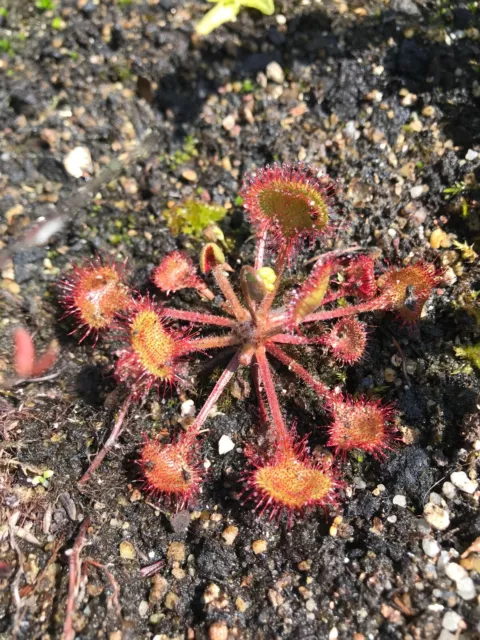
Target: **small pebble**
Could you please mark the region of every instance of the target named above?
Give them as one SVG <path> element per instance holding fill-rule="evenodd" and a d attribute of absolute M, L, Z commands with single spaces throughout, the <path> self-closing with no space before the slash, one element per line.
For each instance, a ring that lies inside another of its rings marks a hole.
<path fill-rule="evenodd" d="M 329 632 L 329 637 L 328 635 L 329 640 L 336 640 L 338 637 L 338 630 L 336 627 L 332 627 L 332 628 Z"/>
<path fill-rule="evenodd" d="M 146 617 L 148 613 L 149 609 L 149 604 L 146 600 L 142 600 L 139 605 L 138 610 L 140 617 Z"/>
<path fill-rule="evenodd" d="M 358 477 L 356 477 L 353 479 L 353 483 L 356 488 L 360 490 L 362 490 L 366 488 L 366 482 L 362 479 Z"/>
<path fill-rule="evenodd" d="M 450 562 L 445 568 L 445 572 L 448 577 L 456 582 L 468 576 L 467 571 L 460 565 L 454 562 Z"/>
<path fill-rule="evenodd" d="M 457 591 L 460 597 L 464 600 L 468 601 L 474 599 L 476 595 L 476 591 L 474 582 L 471 577 L 466 577 L 461 579 L 456 583 Z"/>
<path fill-rule="evenodd" d="M 122 541 L 119 546 L 120 558 L 132 560 L 136 557 L 135 549 L 132 543 L 128 541 Z"/>
<path fill-rule="evenodd" d="M 222 124 L 223 128 L 227 131 L 231 131 L 235 126 L 236 122 L 235 116 L 231 114 L 230 114 L 223 119 Z"/>
<path fill-rule="evenodd" d="M 180 563 L 184 562 L 185 558 L 185 545 L 183 542 L 173 541 L 169 546 L 167 553 L 167 559 L 170 561 L 175 561 Z"/>
<path fill-rule="evenodd" d="M 424 552 L 428 557 L 433 558 L 437 556 L 440 553 L 441 549 L 438 543 L 434 540 L 430 538 L 426 538 L 422 540 L 422 548 Z"/>
<path fill-rule="evenodd" d="M 255 540 L 252 544 L 252 549 L 256 555 L 264 553 L 267 549 L 267 542 L 262 539 L 258 539 L 260 540 Z"/>
<path fill-rule="evenodd" d="M 222 532 L 222 536 L 225 542 L 228 546 L 232 545 L 237 536 L 239 531 L 237 527 L 232 525 L 233 526 L 229 526 Z"/>
<path fill-rule="evenodd" d="M 81 178 L 85 172 L 92 174 L 93 168 L 92 159 L 88 148 L 79 146 L 71 150 L 64 158 L 63 163 L 65 170 L 71 175 L 76 178 Z"/>
<path fill-rule="evenodd" d="M 305 604 L 305 608 L 310 612 L 314 611 L 317 607 L 316 602 L 311 598 L 307 600 Z"/>
<path fill-rule="evenodd" d="M 453 472 L 450 476 L 451 481 L 459 490 L 469 494 L 473 494 L 476 490 L 478 486 L 478 482 L 470 480 L 467 475 L 463 470 L 459 472 Z"/>
<path fill-rule="evenodd" d="M 220 455 L 223 455 L 233 450 L 235 446 L 235 445 L 231 438 L 230 437 L 226 435 L 222 435 L 218 443 L 218 451 Z"/>
<path fill-rule="evenodd" d="M 184 417 L 193 417 L 195 414 L 195 405 L 193 400 L 190 399 L 185 401 L 181 404 L 181 416 Z"/>
<path fill-rule="evenodd" d="M 268 79 L 278 84 L 282 84 L 285 79 L 285 75 L 283 70 L 279 63 L 274 60 L 267 65 L 266 70 L 266 75 Z"/>
<path fill-rule="evenodd" d="M 443 484 L 442 488 L 442 492 L 444 496 L 448 499 L 452 499 L 456 496 L 456 491 L 455 487 L 451 482 L 447 481 Z"/>
<path fill-rule="evenodd" d="M 412 199 L 416 199 L 421 197 L 423 195 L 424 191 L 423 185 L 419 185 L 412 187 L 410 190 L 410 195 Z"/>
<path fill-rule="evenodd" d="M 424 509 L 424 515 L 427 522 L 433 527 L 438 530 L 443 530 L 447 529 L 450 524 L 450 518 L 448 510 L 444 508 L 432 503 L 428 503 Z"/>
<path fill-rule="evenodd" d="M 182 177 L 186 180 L 190 182 L 196 182 L 198 177 L 197 174 L 194 170 L 190 169 L 187 169 L 182 172 Z"/>
<path fill-rule="evenodd" d="M 227 640 L 228 636 L 228 628 L 225 622 L 215 622 L 210 626 L 209 631 L 209 640 Z"/>
<path fill-rule="evenodd" d="M 447 611 L 442 620 L 442 627 L 447 630 L 452 632 L 456 632 L 462 620 L 461 616 L 455 612 L 451 611 Z"/>
<path fill-rule="evenodd" d="M 470 161 L 472 161 L 478 158 L 478 152 L 471 149 L 469 149 L 466 154 L 465 156 L 465 160 Z"/>
<path fill-rule="evenodd" d="M 402 495 L 396 495 L 393 499 L 393 504 L 403 508 L 407 507 L 406 506 L 406 497 Z"/>

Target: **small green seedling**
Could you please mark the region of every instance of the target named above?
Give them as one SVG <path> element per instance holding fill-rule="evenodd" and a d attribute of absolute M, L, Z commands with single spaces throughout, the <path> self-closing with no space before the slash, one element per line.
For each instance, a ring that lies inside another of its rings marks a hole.
<path fill-rule="evenodd" d="M 197 24 L 196 31 L 199 35 L 204 36 L 208 35 L 215 29 L 227 22 L 235 21 L 240 9 L 244 7 L 256 9 L 266 15 L 272 15 L 274 12 L 274 4 L 273 0 L 207 0 L 215 5 L 211 10 L 207 12 L 200 22 Z"/>

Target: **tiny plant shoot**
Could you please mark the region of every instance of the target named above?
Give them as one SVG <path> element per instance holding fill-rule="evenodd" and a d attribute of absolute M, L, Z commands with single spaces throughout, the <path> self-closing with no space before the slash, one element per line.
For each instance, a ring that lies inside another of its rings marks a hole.
<path fill-rule="evenodd" d="M 273 0 L 207 0 L 215 6 L 207 12 L 196 26 L 196 32 L 201 36 L 205 36 L 211 33 L 215 29 L 228 22 L 236 21 L 236 18 L 242 7 L 255 9 L 268 16 L 273 15 L 275 9 Z"/>
<path fill-rule="evenodd" d="M 366 326 L 357 316 L 374 311 L 395 311 L 405 323 L 416 322 L 439 277 L 432 265 L 421 261 L 402 267 L 377 268 L 371 257 L 346 251 L 327 251 L 316 262 L 307 278 L 293 289 L 278 296 L 285 270 L 294 268 L 300 247 L 326 237 L 331 230 L 333 181 L 308 166 L 284 164 L 263 168 L 246 177 L 240 196 L 257 238 L 254 266 L 244 265 L 236 278 L 219 246 L 208 242 L 200 252 L 199 271 L 215 283 L 215 293 L 206 284 L 190 258 L 181 251 L 169 253 L 150 275 L 155 286 L 167 296 L 185 287 L 196 290 L 204 304 L 216 305 L 217 313 L 192 310 L 179 310 L 128 291 L 125 265 L 105 264 L 98 259 L 76 268 L 61 285 L 67 314 L 74 316 L 83 337 L 109 329 L 112 340 L 121 347 L 116 349 L 115 376 L 128 392 L 110 436 L 80 481 L 80 485 L 87 482 L 117 439 L 131 404 L 144 401 L 152 389 L 181 385 L 193 355 L 223 349 L 234 353 L 189 428 L 165 444 L 156 439 L 145 439 L 139 459 L 148 492 L 169 498 L 179 509 L 196 500 L 204 477 L 199 453 L 203 427 L 216 403 L 238 370 L 249 366 L 259 406 L 259 442 L 246 445 L 248 466 L 243 479 L 245 500 L 251 499 L 258 510 L 275 518 L 286 511 L 289 520 L 310 508 L 334 503 L 342 483 L 331 463 L 310 458 L 307 443 L 287 421 L 278 398 L 276 377 L 271 368 L 271 358 L 287 368 L 304 384 L 310 387 L 331 416 L 328 445 L 341 457 L 355 448 L 381 458 L 392 444 L 396 415 L 392 408 L 372 399 L 345 397 L 338 388 L 331 389 L 301 365 L 288 351 L 291 346 L 307 345 L 326 350 L 339 362 L 351 366 L 363 357 L 367 340 Z"/>

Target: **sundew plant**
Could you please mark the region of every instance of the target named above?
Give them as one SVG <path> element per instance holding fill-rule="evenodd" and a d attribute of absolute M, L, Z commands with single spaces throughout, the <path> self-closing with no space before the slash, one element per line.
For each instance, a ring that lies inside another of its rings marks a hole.
<path fill-rule="evenodd" d="M 243 368 L 249 367 L 258 404 L 258 442 L 245 443 L 247 465 L 241 479 L 244 498 L 261 512 L 277 518 L 286 511 L 289 520 L 313 507 L 325 507 L 336 502 L 343 483 L 330 457 L 312 459 L 306 438 L 301 440 L 279 401 L 276 376 L 271 369 L 272 360 L 287 367 L 301 382 L 311 388 L 330 416 L 327 445 L 340 462 L 350 450 L 360 450 L 381 458 L 392 445 L 397 417 L 393 407 L 365 397 L 349 397 L 338 387 L 331 389 L 288 353 L 289 346 L 307 346 L 330 352 L 332 357 L 347 367 L 361 360 L 367 344 L 367 326 L 358 317 L 373 311 L 395 311 L 404 322 L 416 323 L 439 277 L 433 265 L 419 260 L 404 266 L 377 266 L 371 256 L 350 252 L 325 251 L 313 266 L 308 276 L 286 293 L 283 286 L 285 271 L 296 269 L 299 251 L 304 245 L 328 237 L 332 229 L 334 181 L 309 166 L 284 164 L 264 167 L 246 177 L 240 193 L 245 210 L 256 235 L 255 264 L 242 266 L 236 275 L 219 246 L 211 242 L 202 247 L 198 269 L 186 253 L 174 250 L 151 273 L 152 284 L 167 296 L 185 288 L 195 289 L 204 303 L 212 306 L 212 313 L 200 309 L 180 310 L 133 292 L 127 284 L 128 271 L 125 265 L 96 259 L 79 266 L 61 284 L 63 306 L 75 319 L 81 338 L 102 333 L 111 341 L 115 358 L 114 370 L 116 379 L 128 392 L 110 436 L 79 482 L 87 483 L 119 436 L 131 405 L 143 402 L 154 390 L 183 386 L 191 360 L 211 352 L 228 350 L 232 355 L 191 424 L 183 432 L 173 433 L 167 445 L 156 438 L 146 438 L 138 456 L 147 491 L 182 508 L 197 501 L 202 484 L 207 480 L 202 464 L 201 447 L 205 422 L 234 376 Z"/>

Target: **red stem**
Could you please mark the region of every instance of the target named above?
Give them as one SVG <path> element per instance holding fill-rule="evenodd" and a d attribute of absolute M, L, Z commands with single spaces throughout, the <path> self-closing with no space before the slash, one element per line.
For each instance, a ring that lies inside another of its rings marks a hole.
<path fill-rule="evenodd" d="M 245 308 L 242 305 L 239 299 L 233 289 L 230 282 L 224 273 L 222 265 L 218 265 L 212 270 L 214 277 L 226 300 L 229 304 L 236 319 L 241 322 L 246 320 L 249 318 L 249 314 Z"/>
<path fill-rule="evenodd" d="M 188 321 L 194 323 L 203 324 L 207 324 L 232 328 L 237 327 L 237 322 L 233 319 L 215 315 L 174 309 L 167 307 L 162 307 L 160 310 L 160 314 L 169 318 Z"/>
<path fill-rule="evenodd" d="M 369 301 L 359 304 L 327 311 L 318 312 L 308 315 L 299 322 L 301 323 L 319 321 L 323 321 L 357 314 L 377 310 L 385 310 L 387 307 L 385 298 L 378 297 Z"/>
<path fill-rule="evenodd" d="M 216 403 L 233 376 L 239 367 L 239 359 L 240 351 L 237 351 L 221 375 L 203 406 L 188 430 L 184 437 L 190 442 L 193 443 L 205 421 L 208 417 L 213 407 Z"/>
<path fill-rule="evenodd" d="M 259 319 L 265 318 L 270 310 L 278 291 L 286 264 L 286 257 L 284 253 L 282 253 L 277 256 L 277 258 L 274 271 L 276 275 L 276 279 L 273 290 L 267 294 L 261 304 L 257 315 Z"/>
<path fill-rule="evenodd" d="M 265 230 L 257 241 L 256 247 L 256 251 L 254 267 L 257 271 L 263 267 L 263 263 L 264 259 L 267 234 Z"/>
<path fill-rule="evenodd" d="M 311 336 L 313 337 L 305 336 L 301 336 L 285 334 L 280 334 L 273 337 L 268 341 L 276 343 L 287 344 L 300 345 L 319 344 L 322 339 L 317 336 Z"/>
<path fill-rule="evenodd" d="M 259 407 L 259 411 L 260 417 L 262 423 L 268 424 L 269 418 L 267 409 L 261 389 L 261 381 L 259 375 L 259 369 L 257 360 L 255 355 L 252 360 L 252 375 L 254 383 Z"/>
<path fill-rule="evenodd" d="M 103 447 L 97 454 L 87 470 L 79 481 L 78 485 L 83 486 L 100 465 L 105 457 L 117 440 L 122 430 L 123 424 L 133 399 L 134 391 L 127 396 L 118 415 L 117 419 L 110 435 Z"/>
<path fill-rule="evenodd" d="M 255 352 L 255 356 L 258 363 L 260 375 L 265 391 L 272 418 L 273 425 L 277 433 L 278 439 L 288 438 L 288 432 L 283 419 L 274 383 L 264 348 L 260 348 Z"/>
<path fill-rule="evenodd" d="M 269 342 L 266 347 L 267 351 L 278 360 L 284 364 L 308 385 L 314 389 L 318 394 L 326 398 L 331 398 L 332 393 L 328 387 L 314 377 L 293 358 L 288 355 L 279 347 Z"/>
<path fill-rule="evenodd" d="M 191 340 L 183 350 L 182 353 L 187 353 L 231 346 L 235 346 L 240 344 L 240 338 L 235 335 L 229 334 L 228 335 L 216 336 L 212 336 Z"/>

